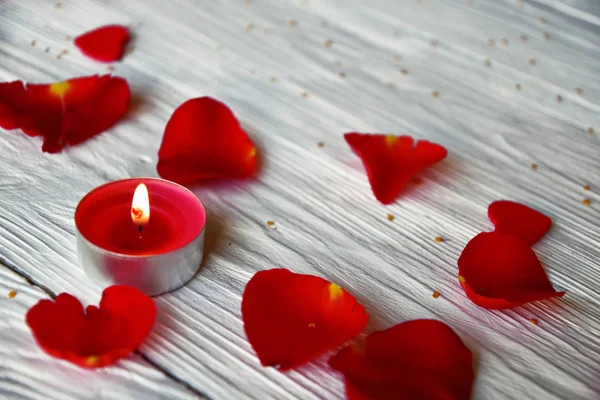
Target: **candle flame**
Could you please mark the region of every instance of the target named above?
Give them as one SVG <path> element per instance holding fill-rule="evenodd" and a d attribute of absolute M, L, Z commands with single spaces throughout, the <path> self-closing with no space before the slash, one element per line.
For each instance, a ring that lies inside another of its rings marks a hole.
<path fill-rule="evenodd" d="M 145 184 L 140 183 L 137 187 L 134 193 L 132 201 L 131 214 L 132 219 L 135 224 L 140 228 L 148 223 L 150 215 L 150 210 L 148 190 Z"/>

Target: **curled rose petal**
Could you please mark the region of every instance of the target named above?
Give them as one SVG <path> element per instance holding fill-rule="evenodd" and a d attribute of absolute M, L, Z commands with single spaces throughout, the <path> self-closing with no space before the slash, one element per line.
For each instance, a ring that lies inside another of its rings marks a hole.
<path fill-rule="evenodd" d="M 374 195 L 382 204 L 391 204 L 411 177 L 442 160 L 447 156 L 447 150 L 440 145 L 423 140 L 415 141 L 409 136 L 401 136 L 378 134 L 345 133 L 344 137 L 355 153 L 361 158 L 367 173 Z"/>
<path fill-rule="evenodd" d="M 157 171 L 161 177 L 183 184 L 187 184 L 200 180 L 228 178 L 246 178 L 252 176 L 256 169 L 256 148 L 230 109 L 224 104 L 209 97 L 190 99 L 177 108 L 169 120 L 164 133 L 163 139 L 158 155 Z"/>
<path fill-rule="evenodd" d="M 51 84 L 25 84 L 20 81 L 0 83 L 0 127 L 8 130 L 20 129 L 29 136 L 40 136 L 44 137 L 42 152 L 58 153 L 66 144 L 76 145 L 110 128 L 127 112 L 130 99 L 130 91 L 126 79 L 116 77 L 95 75 L 87 77 L 76 78 Z"/>
<path fill-rule="evenodd" d="M 79 300 L 67 293 L 60 294 L 55 300 L 41 300 L 27 312 L 26 321 L 40 347 L 51 356 L 63 359 L 85 368 L 97 368 L 107 366 L 126 356 L 138 347 L 149 333 L 155 320 L 156 310 L 153 300 L 133 287 L 116 285 L 104 290 L 99 307 L 89 305 L 85 310 Z"/>
<path fill-rule="evenodd" d="M 116 25 L 107 25 L 85 33 L 75 38 L 74 43 L 81 51 L 85 55 L 97 61 L 106 62 L 111 62 L 120 60 L 123 55 L 125 46 L 130 38 L 129 30 L 126 26 Z"/>
<path fill-rule="evenodd" d="M 500 309 L 516 307 L 528 302 L 554 297 L 562 297 L 565 292 L 556 292 L 552 286 L 543 268 L 536 255 L 527 242 L 517 236 L 496 232 L 484 232 L 473 238 L 465 247 L 458 261 L 459 279 L 468 297 L 477 305 L 489 309 Z"/>
<path fill-rule="evenodd" d="M 333 369 L 342 373 L 345 379 L 348 400 L 442 399 L 465 400 L 470 398 L 474 376 L 472 362 L 472 353 L 463 343 L 458 335 L 448 326 L 440 321 L 423 319 L 404 322 L 386 330 L 373 333 L 364 340 L 342 349 L 330 359 L 329 364 Z"/>
<path fill-rule="evenodd" d="M 242 300 L 242 315 L 245 331 L 249 341 L 256 352 L 263 366 L 272 366 L 285 370 L 301 365 L 338 346 L 359 334 L 364 328 L 369 319 L 363 307 L 357 303 L 354 297 L 337 285 L 316 276 L 297 274 L 285 269 L 272 269 L 256 273 L 246 286 Z"/>
<path fill-rule="evenodd" d="M 524 240 L 530 245 L 534 244 L 545 235 L 552 225 L 552 220 L 545 215 L 533 209 L 522 204 L 510 201 L 502 200 L 493 202 L 488 209 L 488 215 L 490 219 L 495 226 L 495 231 L 497 232 L 510 234 L 518 236 Z"/>

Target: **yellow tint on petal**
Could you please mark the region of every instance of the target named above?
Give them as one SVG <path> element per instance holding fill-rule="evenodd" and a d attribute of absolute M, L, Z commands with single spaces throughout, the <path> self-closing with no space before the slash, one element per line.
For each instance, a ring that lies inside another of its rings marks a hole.
<path fill-rule="evenodd" d="M 398 139 L 395 135 L 386 135 L 385 137 L 385 141 L 387 146 L 390 147 L 394 145 Z"/>
<path fill-rule="evenodd" d="M 95 366 L 99 361 L 99 357 L 97 356 L 89 356 L 86 360 L 86 364 L 89 366 Z"/>
<path fill-rule="evenodd" d="M 257 152 L 255 147 L 252 147 L 252 148 L 248 154 L 248 158 L 254 157 L 256 156 L 256 152 Z"/>
<path fill-rule="evenodd" d="M 339 286 L 333 283 L 331 283 L 329 287 L 329 292 L 330 298 L 331 300 L 335 300 L 343 295 L 343 289 Z"/>
<path fill-rule="evenodd" d="M 461 283 L 465 283 L 466 281 L 466 279 L 461 275 L 459 275 L 459 280 Z"/>
<path fill-rule="evenodd" d="M 59 82 L 51 84 L 50 87 L 50 92 L 55 95 L 60 96 L 62 97 L 70 88 L 71 85 L 68 82 L 64 81 L 63 82 Z"/>
<path fill-rule="evenodd" d="M 360 340 L 353 345 L 352 344 L 352 349 L 353 353 L 360 356 L 364 355 L 366 348 L 366 344 L 364 340 Z"/>

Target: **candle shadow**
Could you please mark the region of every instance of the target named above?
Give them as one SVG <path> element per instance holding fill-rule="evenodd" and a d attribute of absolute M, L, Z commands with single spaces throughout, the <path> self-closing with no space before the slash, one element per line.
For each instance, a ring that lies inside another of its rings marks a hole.
<path fill-rule="evenodd" d="M 200 272 L 210 259 L 211 255 L 216 248 L 220 240 L 224 235 L 226 227 L 226 221 L 214 210 L 207 210 L 207 220 L 205 230 L 205 235 L 204 254 L 202 263 L 196 275 Z"/>

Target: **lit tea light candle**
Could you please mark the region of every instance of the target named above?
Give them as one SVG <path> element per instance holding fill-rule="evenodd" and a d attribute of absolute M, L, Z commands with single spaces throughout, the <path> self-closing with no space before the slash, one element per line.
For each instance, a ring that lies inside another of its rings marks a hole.
<path fill-rule="evenodd" d="M 206 215 L 203 205 L 188 189 L 169 181 L 152 178 L 133 178 L 108 183 L 89 192 L 80 202 L 75 212 L 78 256 L 85 272 L 95 280 L 105 285 L 124 284 L 134 286 L 149 295 L 155 295 L 170 291 L 182 286 L 192 278 L 200 267 L 203 253 Z"/>
<path fill-rule="evenodd" d="M 138 227 L 139 234 L 141 235 L 144 226 L 148 223 L 150 214 L 149 196 L 147 188 L 145 184 L 139 183 L 134 193 L 132 201 L 131 216 L 133 221 Z"/>

